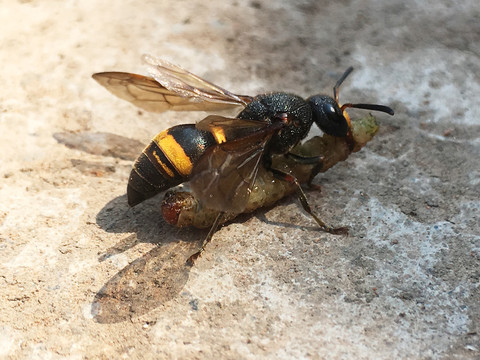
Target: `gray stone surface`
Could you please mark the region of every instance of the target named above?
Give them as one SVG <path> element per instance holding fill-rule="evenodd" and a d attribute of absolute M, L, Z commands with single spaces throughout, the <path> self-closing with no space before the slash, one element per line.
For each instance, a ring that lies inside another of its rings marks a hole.
<path fill-rule="evenodd" d="M 387 359 L 396 358 L 436 359 L 480 358 L 480 233 L 479 229 L 480 193 L 480 7 L 477 1 L 299 1 L 245 2 L 161 1 L 99 2 L 91 1 L 3 1 L 0 10 L 0 142 L 2 157 L 0 172 L 0 358 L 284 358 Z M 305 96 L 320 92 L 329 94 L 338 76 L 351 64 L 357 68 L 341 89 L 341 101 L 384 103 L 394 107 L 396 116 L 378 115 L 382 130 L 363 150 L 316 179 L 323 192 L 307 192 L 315 211 L 330 223 L 350 226 L 350 236 L 334 236 L 316 231 L 315 225 L 292 196 L 273 208 L 242 217 L 221 229 L 193 269 L 182 264 L 206 232 L 172 228 L 163 221 L 158 210 L 161 196 L 129 211 L 124 194 L 132 159 L 157 132 L 175 124 L 201 120 L 205 113 L 149 114 L 115 98 L 89 78 L 93 72 L 116 70 L 146 73 L 139 59 L 144 52 L 163 57 L 237 93 L 255 94 L 275 90 L 289 91 Z M 78 136 L 72 149 L 58 142 L 72 131 Z"/>

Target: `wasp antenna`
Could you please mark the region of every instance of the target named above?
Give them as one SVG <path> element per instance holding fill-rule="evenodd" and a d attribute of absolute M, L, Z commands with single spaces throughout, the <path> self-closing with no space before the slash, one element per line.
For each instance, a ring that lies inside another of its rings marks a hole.
<path fill-rule="evenodd" d="M 341 110 L 342 112 L 347 108 L 355 108 L 364 109 L 382 112 L 386 113 L 393 116 L 394 114 L 394 110 L 389 107 L 384 105 L 370 104 L 358 104 L 346 103 L 341 106 Z"/>
<path fill-rule="evenodd" d="M 338 103 L 339 99 L 339 94 L 338 90 L 340 86 L 343 82 L 349 75 L 354 69 L 351 65 L 343 74 L 339 79 L 335 85 L 333 89 L 334 94 L 334 98 L 337 103 Z"/>

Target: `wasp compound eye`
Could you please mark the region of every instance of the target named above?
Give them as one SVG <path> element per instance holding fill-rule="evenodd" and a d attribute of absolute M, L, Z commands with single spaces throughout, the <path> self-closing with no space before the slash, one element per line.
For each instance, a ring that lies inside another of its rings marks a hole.
<path fill-rule="evenodd" d="M 308 101 L 312 110 L 313 119 L 322 131 L 329 135 L 340 137 L 346 137 L 349 128 L 348 123 L 337 103 L 336 103 L 334 99 L 328 96 L 317 95 L 309 98 Z"/>

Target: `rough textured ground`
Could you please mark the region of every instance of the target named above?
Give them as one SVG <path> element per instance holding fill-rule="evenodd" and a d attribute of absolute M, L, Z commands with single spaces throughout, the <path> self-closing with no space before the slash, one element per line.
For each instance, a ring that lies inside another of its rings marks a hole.
<path fill-rule="evenodd" d="M 477 1 L 336 1 L 207 2 L 203 1 L 6 1 L 0 7 L 0 154 L 0 357 L 23 358 L 242 358 L 443 359 L 480 357 L 480 200 L 480 8 Z M 316 179 L 324 190 L 307 194 L 316 211 L 329 223 L 350 226 L 350 236 L 333 236 L 316 231 L 313 221 L 299 209 L 297 201 L 290 197 L 276 207 L 243 217 L 221 229 L 193 269 L 182 265 L 205 233 L 189 229 L 177 230 L 164 223 L 159 213 L 160 196 L 130 211 L 126 205 L 125 190 L 132 159 L 156 132 L 178 123 L 199 121 L 205 113 L 151 115 L 115 98 L 89 78 L 94 71 L 117 70 L 145 73 L 139 58 L 144 52 L 162 56 L 234 92 L 252 94 L 274 90 L 290 91 L 305 96 L 319 92 L 329 93 L 338 76 L 351 64 L 357 68 L 342 88 L 341 100 L 391 104 L 396 117 L 378 116 L 383 127 L 375 139 L 363 150 Z M 61 141 L 70 136 L 73 148 L 64 147 Z"/>

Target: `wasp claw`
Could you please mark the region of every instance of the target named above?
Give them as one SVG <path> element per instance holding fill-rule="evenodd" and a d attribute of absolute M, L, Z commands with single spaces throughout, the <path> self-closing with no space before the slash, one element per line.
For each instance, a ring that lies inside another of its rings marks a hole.
<path fill-rule="evenodd" d="M 202 252 L 203 251 L 198 251 L 192 255 L 187 259 L 186 264 L 190 266 L 193 266 L 195 262 L 200 256 Z"/>
<path fill-rule="evenodd" d="M 308 186 L 310 190 L 315 191 L 321 192 L 322 191 L 322 187 L 320 185 L 311 183 L 308 183 Z"/>
<path fill-rule="evenodd" d="M 337 228 L 332 228 L 329 232 L 336 235 L 347 235 L 349 234 L 349 230 L 348 227 L 341 227 Z"/>

